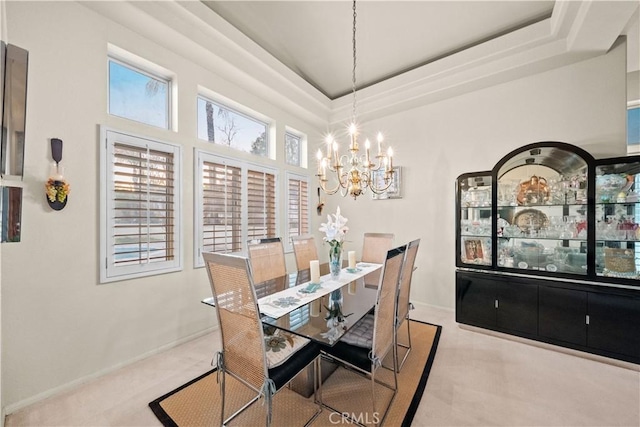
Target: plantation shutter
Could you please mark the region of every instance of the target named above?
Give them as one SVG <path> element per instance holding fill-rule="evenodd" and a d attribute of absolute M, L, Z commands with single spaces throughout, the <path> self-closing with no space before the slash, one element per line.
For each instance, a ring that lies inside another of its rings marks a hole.
<path fill-rule="evenodd" d="M 308 183 L 306 179 L 288 178 L 288 199 L 287 220 L 289 235 L 289 239 L 294 236 L 304 235 L 309 233 L 309 216 Z"/>
<path fill-rule="evenodd" d="M 204 252 L 218 252 L 225 253 L 241 251 L 242 245 L 242 181 L 241 168 L 232 166 L 204 161 L 202 169 L 203 199 L 202 204 L 203 208 L 202 247 Z"/>
<path fill-rule="evenodd" d="M 115 266 L 125 266 L 174 260 L 176 255 L 174 246 L 175 208 L 175 179 L 174 175 L 175 161 L 173 153 L 150 149 L 149 146 L 136 146 L 115 142 L 113 152 L 113 188 L 111 204 L 112 208 L 112 258 Z"/>
<path fill-rule="evenodd" d="M 275 174 L 249 169 L 247 172 L 247 202 L 248 206 L 247 215 L 247 239 L 251 240 L 260 238 L 275 237 L 276 231 L 276 215 Z"/>

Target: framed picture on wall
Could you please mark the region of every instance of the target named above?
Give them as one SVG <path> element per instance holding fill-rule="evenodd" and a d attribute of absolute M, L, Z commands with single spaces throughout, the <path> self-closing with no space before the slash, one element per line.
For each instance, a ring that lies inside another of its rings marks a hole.
<path fill-rule="evenodd" d="M 380 194 L 376 194 L 372 192 L 372 197 L 374 200 L 393 199 L 401 198 L 402 169 L 399 165 L 393 168 L 394 171 L 389 188 L 384 192 Z M 383 169 L 372 172 L 372 179 L 374 186 L 378 188 L 386 186 L 384 179 L 385 173 Z"/>

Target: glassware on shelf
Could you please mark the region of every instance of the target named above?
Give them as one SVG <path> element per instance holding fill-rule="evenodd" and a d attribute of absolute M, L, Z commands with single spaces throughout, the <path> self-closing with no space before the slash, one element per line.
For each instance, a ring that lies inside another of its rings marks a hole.
<path fill-rule="evenodd" d="M 623 174 L 604 174 L 596 177 L 596 201 L 604 203 L 612 203 L 617 202 L 621 192 L 624 193 L 626 202 L 626 193 L 633 184 L 633 181 L 629 179 L 627 175 Z"/>

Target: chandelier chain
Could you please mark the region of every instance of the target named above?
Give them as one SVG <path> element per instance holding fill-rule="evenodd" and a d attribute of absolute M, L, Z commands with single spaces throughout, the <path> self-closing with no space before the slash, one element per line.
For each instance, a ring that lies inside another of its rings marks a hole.
<path fill-rule="evenodd" d="M 353 101 L 352 122 L 355 123 L 356 119 L 356 57 L 356 20 L 357 16 L 356 9 L 356 0 L 354 0 L 352 8 L 353 10 L 353 20 L 352 35 L 353 57 L 352 82 Z"/>

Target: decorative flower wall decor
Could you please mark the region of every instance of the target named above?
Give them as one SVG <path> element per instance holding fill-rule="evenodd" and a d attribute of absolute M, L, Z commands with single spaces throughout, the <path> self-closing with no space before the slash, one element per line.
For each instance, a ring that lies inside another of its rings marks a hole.
<path fill-rule="evenodd" d="M 65 203 L 68 195 L 70 191 L 70 185 L 64 179 L 60 180 L 57 180 L 53 178 L 49 178 L 46 184 L 46 191 L 49 202 L 53 202 L 57 201 L 61 203 Z"/>

